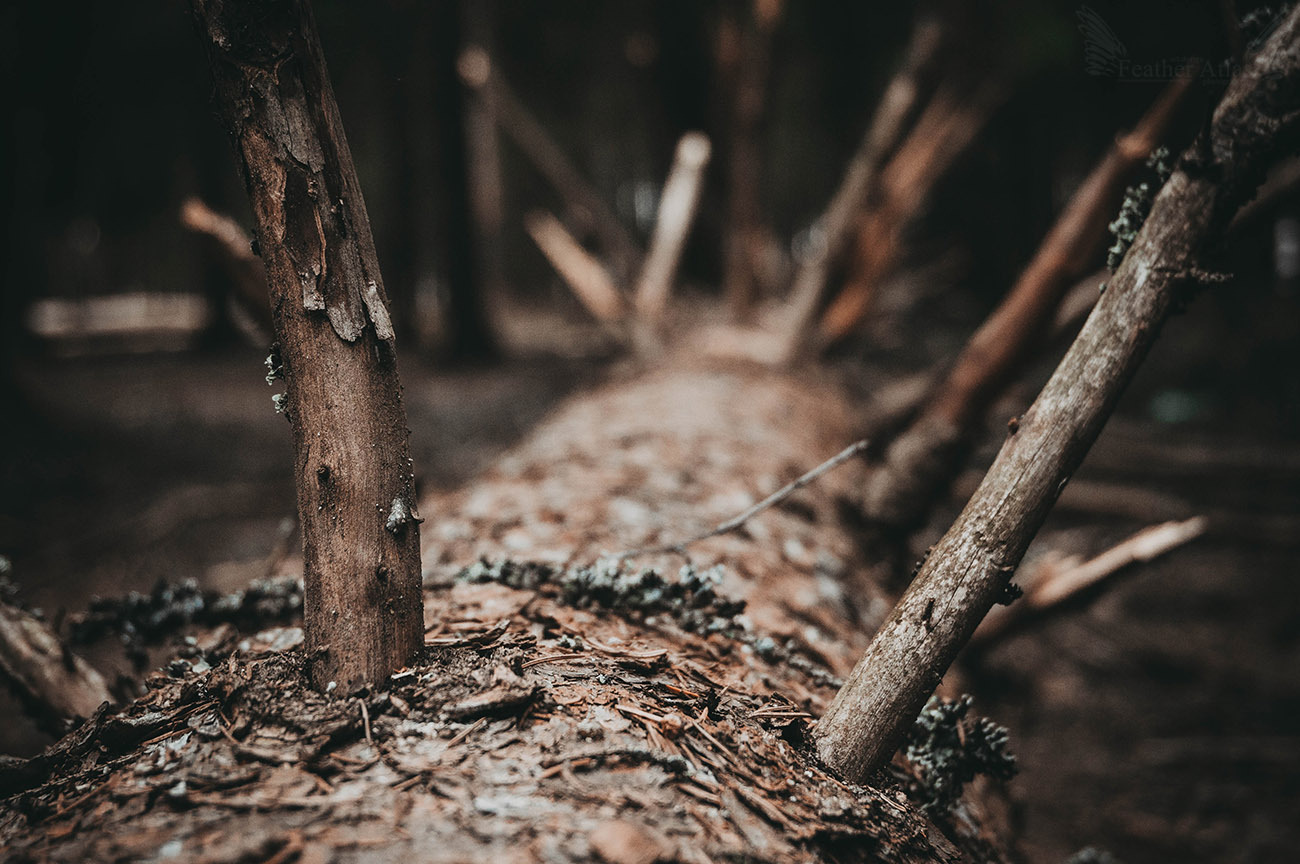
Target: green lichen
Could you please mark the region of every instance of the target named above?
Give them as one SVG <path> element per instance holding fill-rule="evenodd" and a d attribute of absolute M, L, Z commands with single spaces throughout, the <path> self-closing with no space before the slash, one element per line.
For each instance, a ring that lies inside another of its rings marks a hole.
<path fill-rule="evenodd" d="M 974 699 L 967 694 L 956 700 L 944 700 L 932 697 L 912 728 L 905 743 L 905 755 L 918 774 L 913 780 L 917 797 L 924 808 L 934 812 L 946 812 L 957 802 L 965 785 L 980 774 L 1004 781 L 1010 779 L 1016 771 L 1015 758 L 1010 751 L 1007 730 L 986 718 L 970 717 L 968 713 Z"/>
<path fill-rule="evenodd" d="M 1111 272 L 1117 270 L 1149 214 L 1156 194 L 1173 172 L 1169 162 L 1170 154 L 1166 147 L 1158 147 L 1148 158 L 1145 164 L 1151 177 L 1133 186 L 1128 187 L 1117 218 L 1109 224 L 1108 229 L 1115 238 L 1114 244 L 1108 249 L 1107 265 Z M 1106 290 L 1103 283 L 1102 291 Z"/>

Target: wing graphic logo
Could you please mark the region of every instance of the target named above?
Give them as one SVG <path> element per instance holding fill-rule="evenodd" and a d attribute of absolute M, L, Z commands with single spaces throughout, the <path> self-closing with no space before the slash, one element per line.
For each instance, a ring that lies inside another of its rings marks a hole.
<path fill-rule="evenodd" d="M 1119 77 L 1128 58 L 1128 50 L 1109 25 L 1097 12 L 1087 5 L 1082 5 L 1076 11 L 1079 32 L 1083 35 L 1085 72 L 1089 75 L 1100 77 Z"/>

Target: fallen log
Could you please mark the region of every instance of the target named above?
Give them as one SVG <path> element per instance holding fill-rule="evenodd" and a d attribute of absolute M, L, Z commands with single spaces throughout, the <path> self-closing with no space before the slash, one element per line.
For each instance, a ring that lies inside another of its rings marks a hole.
<path fill-rule="evenodd" d="M 591 564 L 607 553 L 672 542 L 715 525 L 843 448 L 853 428 L 846 397 L 826 379 L 773 375 L 753 366 L 676 363 L 574 398 L 468 488 L 424 497 L 426 652 L 380 690 L 320 695 L 304 685 L 301 654 L 204 654 L 194 667 L 152 677 L 150 695 L 117 714 L 103 713 L 37 760 L 0 772 L 11 796 L 0 810 L 0 842 L 14 856 L 101 860 L 155 856 L 344 859 L 363 849 L 367 860 L 479 861 L 509 848 L 517 860 L 604 860 L 626 853 L 647 860 L 810 860 L 909 862 L 1005 860 L 993 791 L 966 791 L 960 817 L 922 807 L 909 786 L 882 775 L 872 786 L 846 785 L 823 769 L 808 751 L 808 730 L 891 601 L 872 573 L 858 566 L 847 497 L 862 479 L 857 459 L 834 468 L 730 532 L 689 546 L 690 570 L 678 554 L 651 556 L 622 572 Z M 649 563 L 662 566 L 662 579 L 641 571 Z"/>

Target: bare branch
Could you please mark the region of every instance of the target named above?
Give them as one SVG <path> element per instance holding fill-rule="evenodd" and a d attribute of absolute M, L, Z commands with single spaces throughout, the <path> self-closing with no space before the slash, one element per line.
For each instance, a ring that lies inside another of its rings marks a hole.
<path fill-rule="evenodd" d="M 548 213 L 537 211 L 526 216 L 525 223 L 527 232 L 586 309 L 599 321 L 606 324 L 615 324 L 621 320 L 626 312 L 624 299 L 602 264 L 583 248 L 558 219 Z"/>
<path fill-rule="evenodd" d="M 1081 593 L 1102 583 L 1133 564 L 1151 561 L 1205 534 L 1208 523 L 1207 518 L 1198 516 L 1184 521 L 1162 523 L 1145 528 L 1104 552 L 1084 562 L 1075 559 L 1042 566 L 1025 580 L 1023 597 L 1009 606 L 995 608 L 981 623 L 971 638 L 971 646 L 986 647 L 996 642 L 1028 620 L 1040 619 L 1052 610 L 1059 608 Z"/>
<path fill-rule="evenodd" d="M 658 324 L 669 297 L 680 259 L 696 215 L 705 169 L 710 159 L 711 145 L 707 136 L 697 132 L 689 132 L 678 141 L 673 164 L 661 196 L 656 223 L 649 250 L 637 282 L 635 302 L 638 315 L 650 326 Z"/>

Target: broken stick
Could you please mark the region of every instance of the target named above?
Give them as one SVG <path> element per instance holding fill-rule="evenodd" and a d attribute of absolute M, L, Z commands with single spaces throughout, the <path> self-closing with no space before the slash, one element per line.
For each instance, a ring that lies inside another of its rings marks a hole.
<path fill-rule="evenodd" d="M 1034 577 L 1024 587 L 1025 595 L 1011 606 L 999 607 L 986 617 L 973 634 L 970 645 L 984 647 L 996 642 L 1026 621 L 1039 619 L 1052 610 L 1059 609 L 1071 599 L 1111 578 L 1132 564 L 1151 561 L 1199 537 L 1205 532 L 1208 522 L 1207 518 L 1198 516 L 1184 521 L 1160 523 L 1146 528 L 1089 560 L 1046 564 L 1035 571 Z"/>
<path fill-rule="evenodd" d="M 658 323 L 670 294 L 680 259 L 697 212 L 704 172 L 710 158 L 711 146 L 709 139 L 700 132 L 689 132 L 679 140 L 673 164 L 662 194 L 649 250 L 638 281 L 635 296 L 636 310 L 643 321 L 652 326 Z"/>

